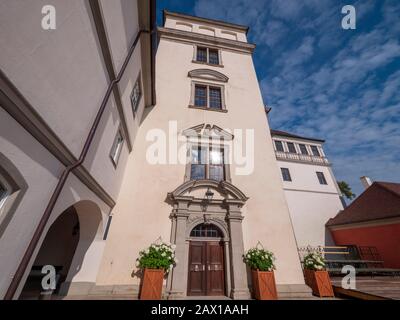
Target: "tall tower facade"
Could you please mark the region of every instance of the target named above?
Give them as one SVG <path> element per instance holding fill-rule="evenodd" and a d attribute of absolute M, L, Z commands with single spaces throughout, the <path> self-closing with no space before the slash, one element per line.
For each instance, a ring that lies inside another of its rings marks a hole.
<path fill-rule="evenodd" d="M 169 273 L 165 286 L 168 298 L 183 298 L 187 296 L 224 295 L 234 298 L 250 298 L 250 273 L 243 261 L 243 255 L 246 250 L 260 244 L 276 255 L 276 279 L 280 296 L 307 294 L 310 290 L 305 286 L 295 239 L 262 99 L 252 59 L 254 45 L 247 42 L 247 27 L 223 22 L 168 12 L 164 12 L 164 26 L 159 29 L 159 44 L 156 56 L 156 77 L 157 105 L 144 114 L 126 170 L 109 231 L 102 263 L 96 282 L 97 286 L 129 286 L 137 290 L 141 278 L 136 272 L 135 261 L 140 251 L 159 238 L 175 244 L 178 263 Z"/>

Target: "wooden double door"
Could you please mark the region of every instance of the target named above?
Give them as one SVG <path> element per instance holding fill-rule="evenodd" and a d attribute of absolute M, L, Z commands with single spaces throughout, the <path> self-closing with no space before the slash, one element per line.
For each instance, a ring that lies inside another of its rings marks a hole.
<path fill-rule="evenodd" d="M 224 246 L 222 242 L 218 241 L 191 241 L 189 248 L 189 263 L 188 286 L 188 296 L 216 296 L 225 295 L 225 281 L 224 258 Z"/>

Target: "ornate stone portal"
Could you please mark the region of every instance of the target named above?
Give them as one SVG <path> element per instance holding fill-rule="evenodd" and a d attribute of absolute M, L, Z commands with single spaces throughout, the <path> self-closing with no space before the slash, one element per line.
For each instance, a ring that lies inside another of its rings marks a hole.
<path fill-rule="evenodd" d="M 196 180 L 186 182 L 168 195 L 167 199 L 173 207 L 170 217 L 172 221 L 171 240 L 176 246 L 176 256 L 178 263 L 169 274 L 167 286 L 168 298 L 173 299 L 185 298 L 187 294 L 189 245 L 191 230 L 200 224 L 214 224 L 222 231 L 225 255 L 225 294 L 234 299 L 245 299 L 250 298 L 250 292 L 248 287 L 246 266 L 243 261 L 244 246 L 243 242 L 242 223 L 243 217 L 240 210 L 248 199 L 239 189 L 229 182 L 225 181 L 218 182 L 211 180 Z M 213 197 L 207 197 L 206 191 L 212 191 Z"/>

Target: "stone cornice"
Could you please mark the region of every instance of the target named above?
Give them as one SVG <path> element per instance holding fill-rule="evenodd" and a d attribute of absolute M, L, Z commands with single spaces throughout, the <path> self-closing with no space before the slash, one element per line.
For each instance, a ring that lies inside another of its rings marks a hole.
<path fill-rule="evenodd" d="M 191 32 L 174 29 L 170 28 L 160 27 L 159 26 L 158 31 L 160 38 L 175 40 L 185 42 L 192 44 L 194 43 L 199 44 L 216 46 L 222 48 L 238 51 L 246 53 L 252 53 L 256 46 L 255 44 L 227 39 Z"/>

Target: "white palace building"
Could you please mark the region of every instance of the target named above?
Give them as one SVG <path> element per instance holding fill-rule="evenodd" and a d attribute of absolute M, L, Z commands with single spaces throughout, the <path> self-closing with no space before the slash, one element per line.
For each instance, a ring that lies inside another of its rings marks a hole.
<path fill-rule="evenodd" d="M 56 30 L 43 30 L 40 23 L 41 1 L 6 1 L 0 3 L 0 236 L 0 299 L 30 299 L 39 297 L 41 268 L 45 265 L 54 265 L 58 274 L 56 294 L 69 297 L 130 295 L 137 298 L 141 277 L 135 265 L 139 252 L 160 238 L 175 244 L 178 262 L 165 280 L 164 297 L 168 299 L 183 299 L 188 296 L 225 296 L 235 299 L 250 299 L 251 286 L 250 273 L 243 261 L 244 251 L 260 243 L 275 254 L 277 287 L 280 298 L 310 296 L 311 289 L 305 285 L 297 246 L 329 244 L 325 222 L 342 209 L 339 192 L 330 165 L 322 151 L 322 141 L 270 130 L 252 58 L 255 45 L 247 41 L 248 28 L 244 26 L 164 11 L 164 24 L 157 29 L 155 25 L 155 1 L 91 0 L 48 0 L 58 13 Z M 208 264 L 207 268 L 194 267 Z"/>

